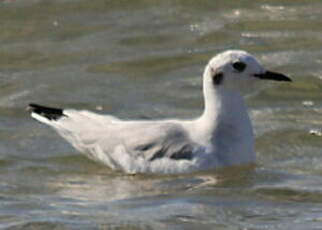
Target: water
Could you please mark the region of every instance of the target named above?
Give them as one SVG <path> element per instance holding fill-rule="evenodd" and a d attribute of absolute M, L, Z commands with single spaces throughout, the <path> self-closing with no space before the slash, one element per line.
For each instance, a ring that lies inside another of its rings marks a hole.
<path fill-rule="evenodd" d="M 322 2 L 313 0 L 299 1 L 216 1 L 204 0 L 154 1 L 62 0 L 56 1 L 34 0 L 3 0 L 0 4 L 0 229 L 197 229 L 322 229 L 322 138 L 318 135 L 322 126 L 322 13 Z M 202 107 L 201 80 L 202 70 L 208 59 L 218 52 L 231 48 L 244 49 L 254 54 L 270 69 L 284 73 L 295 79 L 292 84 L 266 82 L 244 90 L 256 133 L 257 164 L 255 168 L 237 168 L 189 175 L 169 176 L 128 176 L 111 170 L 80 155 L 49 128 L 30 119 L 24 107 L 30 102 L 57 106 L 89 109 L 113 114 L 123 118 L 140 118 L 193 117 L 200 114 Z M 309 130 L 316 130 L 316 135 L 311 135 Z"/>

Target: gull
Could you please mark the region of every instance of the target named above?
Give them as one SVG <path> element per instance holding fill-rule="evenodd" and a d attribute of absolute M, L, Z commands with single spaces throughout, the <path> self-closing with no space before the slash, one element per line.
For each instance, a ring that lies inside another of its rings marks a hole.
<path fill-rule="evenodd" d="M 236 165 L 253 164 L 256 158 L 254 147 L 254 139 L 253 130 L 247 110 L 240 92 L 241 84 L 247 84 L 252 81 L 265 79 L 291 82 L 290 78 L 282 74 L 266 70 L 251 54 L 241 50 L 228 50 L 213 57 L 205 67 L 203 77 L 204 112 L 200 116 L 191 120 L 175 119 L 153 120 L 122 120 L 114 116 L 99 114 L 85 110 L 53 108 L 31 103 L 28 108 L 33 118 L 52 127 L 76 149 L 95 161 L 101 162 L 112 169 L 122 171 L 129 174 L 144 173 L 173 174 L 207 170 Z"/>

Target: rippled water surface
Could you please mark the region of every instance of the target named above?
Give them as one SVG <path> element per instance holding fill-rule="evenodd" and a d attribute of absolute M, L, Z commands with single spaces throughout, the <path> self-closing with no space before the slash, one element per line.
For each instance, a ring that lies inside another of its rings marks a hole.
<path fill-rule="evenodd" d="M 139 0 L 135 1 L 83 0 L 1 0 L 0 6 L 0 229 L 226 229 L 322 229 L 322 88 L 322 2 L 313 0 L 289 1 L 264 0 L 260 1 L 237 1 L 187 0 L 169 1 Z M 236 168 L 191 175 L 165 176 L 151 176 L 147 175 L 129 176 L 111 170 L 82 156 L 66 143 L 52 130 L 32 120 L 24 109 L 30 101 L 55 106 L 81 108 L 114 114 L 122 118 L 154 118 L 179 117 L 187 118 L 199 115 L 202 109 L 201 76 L 203 68 L 209 58 L 218 52 L 231 48 L 244 49 L 252 53 L 271 69 L 285 73 L 295 79 L 292 84 L 266 82 L 244 89 L 256 133 L 257 164 L 255 168 Z"/>

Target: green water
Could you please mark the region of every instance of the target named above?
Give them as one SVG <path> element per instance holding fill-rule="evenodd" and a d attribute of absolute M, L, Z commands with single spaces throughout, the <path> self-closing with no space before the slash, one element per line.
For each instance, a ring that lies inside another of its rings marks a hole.
<path fill-rule="evenodd" d="M 55 1 L 37 0 L 0 0 L 0 225 L 0 229 L 227 229 L 322 229 L 322 136 L 309 134 L 313 130 L 319 132 L 322 128 L 322 2 L 313 0 L 293 1 L 215 1 L 205 0 L 199 1 L 185 0 L 171 1 L 59 0 Z M 89 109 L 112 114 L 124 118 L 156 118 L 179 117 L 186 118 L 198 116 L 202 109 L 201 75 L 204 66 L 211 57 L 221 51 L 233 48 L 244 49 L 255 55 L 267 68 L 287 74 L 295 81 L 291 84 L 265 82 L 244 89 L 256 135 L 257 164 L 255 168 L 238 168 L 190 175 L 170 176 L 128 176 L 115 172 L 82 156 L 66 143 L 52 130 L 30 119 L 24 107 L 30 102 L 55 106 Z"/>

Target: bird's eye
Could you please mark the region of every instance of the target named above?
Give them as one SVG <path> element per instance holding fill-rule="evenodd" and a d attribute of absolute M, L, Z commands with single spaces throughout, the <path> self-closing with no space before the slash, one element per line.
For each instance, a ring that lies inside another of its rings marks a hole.
<path fill-rule="evenodd" d="M 241 72 L 245 70 L 246 66 L 246 64 L 242 62 L 238 62 L 240 61 L 236 62 L 232 64 L 233 68 L 239 72 Z"/>

